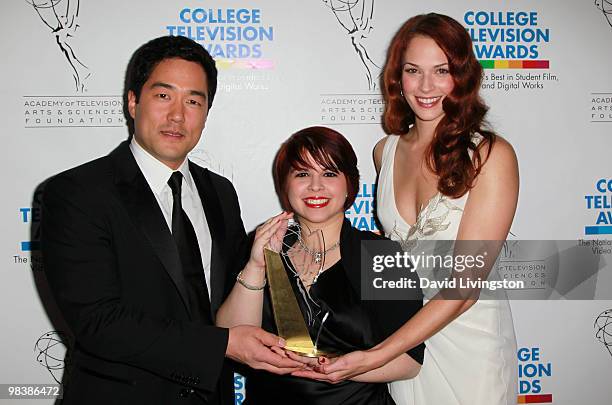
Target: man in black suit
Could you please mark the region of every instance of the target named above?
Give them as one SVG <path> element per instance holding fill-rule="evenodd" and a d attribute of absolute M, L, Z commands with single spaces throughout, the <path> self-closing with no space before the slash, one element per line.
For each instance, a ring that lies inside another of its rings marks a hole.
<path fill-rule="evenodd" d="M 133 118 L 134 135 L 108 155 L 60 174 L 50 180 L 44 191 L 42 232 L 43 258 L 48 280 L 60 308 L 75 337 L 75 346 L 64 399 L 65 404 L 234 404 L 232 372 L 226 358 L 278 373 L 292 372 L 301 365 L 275 353 L 270 347 L 284 344 L 279 338 L 258 328 L 243 326 L 227 329 L 214 326 L 215 314 L 234 282 L 245 237 L 237 196 L 229 180 L 187 161 L 186 155 L 198 144 L 217 86 L 217 72 L 213 60 L 202 46 L 184 37 L 162 37 L 148 42 L 135 52 L 128 68 L 126 86 L 129 115 Z"/>

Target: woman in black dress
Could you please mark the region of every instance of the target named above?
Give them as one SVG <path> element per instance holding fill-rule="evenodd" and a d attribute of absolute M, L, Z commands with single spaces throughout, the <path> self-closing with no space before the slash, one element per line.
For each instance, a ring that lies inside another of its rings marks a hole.
<path fill-rule="evenodd" d="M 286 271 L 313 341 L 320 348 L 331 352 L 340 353 L 370 349 L 395 331 L 420 309 L 423 304 L 418 300 L 397 302 L 391 301 L 362 301 L 360 273 L 361 241 L 385 239 L 375 234 L 354 229 L 344 217 L 344 212 L 352 205 L 359 188 L 359 175 L 356 156 L 349 142 L 339 132 L 323 127 L 310 127 L 293 134 L 281 147 L 274 162 L 274 181 L 281 203 L 286 211 L 272 218 L 257 229 L 249 261 L 239 275 L 231 293 L 217 313 L 217 325 L 227 327 L 243 324 L 257 325 L 273 333 L 277 332 L 268 291 L 266 287 L 263 247 L 268 245 L 284 251 Z M 288 375 L 280 376 L 261 370 L 248 370 L 246 377 L 246 404 L 394 404 L 385 382 L 414 377 L 418 372 L 422 362 L 424 346 L 420 345 L 380 368 L 355 377 L 351 380 L 334 384 Z M 287 221 L 293 216 L 302 230 L 317 231 L 325 242 L 323 251 L 319 251 L 312 240 L 303 235 L 287 232 Z M 323 264 L 320 266 L 307 266 L 302 263 Z"/>

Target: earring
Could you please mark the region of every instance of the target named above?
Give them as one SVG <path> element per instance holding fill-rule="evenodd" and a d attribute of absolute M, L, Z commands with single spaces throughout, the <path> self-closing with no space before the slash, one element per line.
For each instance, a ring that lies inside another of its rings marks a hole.
<path fill-rule="evenodd" d="M 402 87 L 400 87 L 400 94 L 402 98 L 405 98 L 405 96 L 404 96 Z"/>

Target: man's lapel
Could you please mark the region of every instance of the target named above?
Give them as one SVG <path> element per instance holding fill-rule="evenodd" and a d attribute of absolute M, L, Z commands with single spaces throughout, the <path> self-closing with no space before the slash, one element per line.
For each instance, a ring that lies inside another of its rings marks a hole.
<path fill-rule="evenodd" d="M 119 196 L 134 223 L 143 233 L 175 285 L 181 297 L 187 312 L 191 315 L 185 282 L 183 274 L 178 250 L 173 238 L 154 195 L 138 166 L 129 148 L 129 143 L 126 141 L 121 144 L 110 154 L 114 167 L 115 182 Z"/>
<path fill-rule="evenodd" d="M 210 289 L 212 317 L 213 321 L 215 320 L 215 313 L 222 303 L 227 272 L 224 254 L 223 254 L 226 243 L 226 229 L 221 204 L 216 190 L 211 180 L 209 171 L 189 162 L 190 171 L 198 190 L 205 213 L 212 240 L 210 272 Z"/>

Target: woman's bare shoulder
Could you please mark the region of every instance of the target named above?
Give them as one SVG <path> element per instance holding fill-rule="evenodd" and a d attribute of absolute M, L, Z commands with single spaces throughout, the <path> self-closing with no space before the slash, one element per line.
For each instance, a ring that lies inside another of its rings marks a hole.
<path fill-rule="evenodd" d="M 388 138 L 389 138 L 389 134 L 379 140 L 374 147 L 373 152 L 373 157 L 374 163 L 376 170 L 377 174 L 380 170 L 384 147 Z"/>
<path fill-rule="evenodd" d="M 491 145 L 488 140 L 484 139 L 481 144 L 478 150 L 480 155 L 481 161 L 485 163 L 482 168 L 481 174 L 492 171 L 505 170 L 517 167 L 518 163 L 516 154 L 514 149 L 510 142 L 500 135 L 496 135 Z"/>

